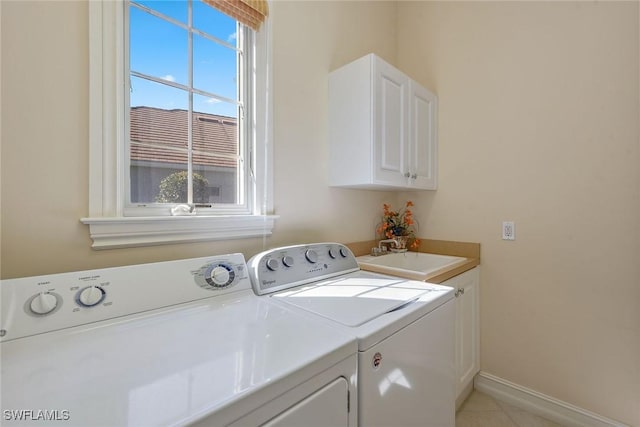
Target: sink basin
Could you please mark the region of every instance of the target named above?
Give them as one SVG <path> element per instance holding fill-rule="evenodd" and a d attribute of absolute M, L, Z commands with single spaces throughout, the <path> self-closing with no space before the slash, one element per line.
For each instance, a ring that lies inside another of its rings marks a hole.
<path fill-rule="evenodd" d="M 427 280 L 449 269 L 454 268 L 465 263 L 468 258 L 453 256 L 441 255 L 417 252 L 405 252 L 403 253 L 394 253 L 378 256 L 371 256 L 369 255 L 357 257 L 356 260 L 362 269 L 421 280 Z"/>

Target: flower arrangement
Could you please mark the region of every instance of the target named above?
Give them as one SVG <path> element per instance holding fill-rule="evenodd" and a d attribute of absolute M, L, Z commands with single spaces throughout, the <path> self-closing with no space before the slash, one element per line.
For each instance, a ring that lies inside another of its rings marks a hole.
<path fill-rule="evenodd" d="M 404 207 L 397 211 L 391 210 L 391 206 L 388 204 L 383 204 L 383 214 L 382 221 L 377 229 L 378 234 L 379 234 L 386 238 L 391 239 L 404 238 L 398 240 L 414 239 L 410 246 L 412 248 L 417 248 L 420 242 L 415 236 L 415 222 L 412 211 L 410 208 L 414 206 L 413 201 L 407 201 Z"/>

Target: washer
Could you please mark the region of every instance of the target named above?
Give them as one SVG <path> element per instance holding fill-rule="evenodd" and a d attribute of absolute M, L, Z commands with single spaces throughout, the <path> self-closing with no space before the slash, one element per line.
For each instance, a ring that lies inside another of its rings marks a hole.
<path fill-rule="evenodd" d="M 410 426 L 433 427 L 451 427 L 455 426 L 454 290 L 449 287 L 404 279 L 360 270 L 353 254 L 346 246 L 335 243 L 318 243 L 283 247 L 263 252 L 248 260 L 249 273 L 256 294 L 303 314 L 320 319 L 358 339 L 358 413 L 359 425 L 369 427 Z"/>
<path fill-rule="evenodd" d="M 350 408 L 357 398 L 356 378 L 357 344 L 355 339 L 319 321 L 296 314 L 291 310 L 253 295 L 243 254 L 220 256 L 0 281 L 2 304 L 0 329 L 2 425 L 151 426 L 207 425 L 212 426 L 300 426 L 300 419 L 314 420 L 306 425 L 335 425 L 356 427 L 358 413 Z"/>

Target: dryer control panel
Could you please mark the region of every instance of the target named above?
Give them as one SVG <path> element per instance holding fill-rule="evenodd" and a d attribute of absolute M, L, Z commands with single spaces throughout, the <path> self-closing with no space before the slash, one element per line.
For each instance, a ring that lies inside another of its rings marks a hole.
<path fill-rule="evenodd" d="M 32 335 L 109 319 L 222 295 L 242 290 L 249 291 L 251 287 L 243 253 L 136 265 L 4 280 L 0 281 L 1 302 L 0 319 L 0 342 Z"/>
<path fill-rule="evenodd" d="M 360 269 L 355 257 L 349 248 L 339 243 L 316 243 L 283 247 L 262 252 L 251 258 L 248 262 L 248 270 L 254 291 L 258 296 L 289 288 L 350 273 Z"/>

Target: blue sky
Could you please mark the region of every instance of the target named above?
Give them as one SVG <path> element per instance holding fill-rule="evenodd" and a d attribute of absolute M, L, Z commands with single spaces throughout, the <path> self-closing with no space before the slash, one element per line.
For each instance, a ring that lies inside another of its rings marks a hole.
<path fill-rule="evenodd" d="M 135 71 L 183 84 L 188 84 L 188 39 L 186 30 L 131 6 L 130 11 L 130 68 Z M 236 99 L 236 51 L 194 34 L 193 45 L 193 82 L 195 88 L 226 97 Z M 135 77 L 131 77 L 132 90 L 130 94 L 131 106 L 148 106 L 167 109 L 179 108 L 188 109 L 188 93 L 182 90 Z M 193 0 L 193 27 L 235 46 L 236 25 L 235 21 L 199 0 Z M 186 24 L 187 20 L 187 0 L 147 0 L 136 2 Z M 205 112 L 237 117 L 237 110 L 235 105 L 194 94 L 194 111 Z"/>

